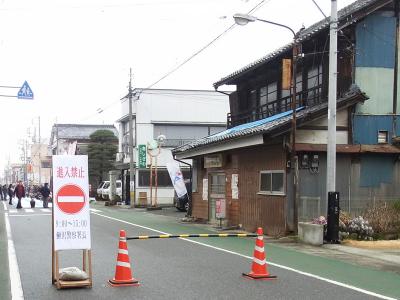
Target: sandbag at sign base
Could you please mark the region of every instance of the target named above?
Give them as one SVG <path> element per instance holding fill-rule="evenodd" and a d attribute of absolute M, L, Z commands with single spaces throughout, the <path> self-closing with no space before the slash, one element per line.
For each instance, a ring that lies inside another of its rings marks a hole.
<path fill-rule="evenodd" d="M 89 277 L 86 272 L 81 270 L 77 267 L 69 267 L 65 268 L 59 269 L 59 280 L 68 281 L 79 281 L 88 279 Z"/>

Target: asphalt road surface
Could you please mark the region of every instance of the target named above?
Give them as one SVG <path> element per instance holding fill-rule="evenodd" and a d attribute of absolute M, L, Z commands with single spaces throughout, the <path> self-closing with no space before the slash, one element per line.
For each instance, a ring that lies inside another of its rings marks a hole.
<path fill-rule="evenodd" d="M 24 299 L 229 299 L 376 299 L 373 296 L 351 289 L 270 265 L 268 269 L 271 274 L 279 276 L 277 280 L 269 281 L 254 281 L 242 277 L 240 273 L 250 271 L 251 261 L 246 257 L 203 245 L 206 239 L 193 241 L 178 239 L 133 240 L 127 242 L 134 277 L 140 281 L 140 287 L 111 287 L 106 281 L 114 276 L 118 243 L 118 234 L 121 228 L 126 230 L 128 235 L 152 235 L 160 233 L 149 229 L 149 224 L 135 225 L 135 216 L 131 222 L 120 221 L 118 216 L 111 217 L 100 211 L 92 210 L 91 219 L 93 288 L 86 288 L 57 290 L 51 281 L 51 213 L 44 212 L 38 207 L 31 211 L 20 210 L 16 212 L 3 211 L 9 221 L 19 269 Z M 60 252 L 60 267 L 81 266 L 81 251 L 71 250 Z M 139 218 L 146 217 L 145 213 L 137 213 Z M 3 292 L 3 298 L 11 295 Z"/>

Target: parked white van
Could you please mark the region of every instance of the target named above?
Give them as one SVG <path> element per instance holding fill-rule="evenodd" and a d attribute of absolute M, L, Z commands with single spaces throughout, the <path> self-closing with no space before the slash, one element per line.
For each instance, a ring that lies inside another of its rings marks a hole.
<path fill-rule="evenodd" d="M 105 200 L 107 200 L 111 197 L 109 197 L 110 189 L 110 181 L 105 181 L 105 183 L 102 188 L 102 194 L 101 198 Z M 122 181 L 120 180 L 116 180 L 116 195 L 119 196 L 120 199 L 122 199 Z"/>

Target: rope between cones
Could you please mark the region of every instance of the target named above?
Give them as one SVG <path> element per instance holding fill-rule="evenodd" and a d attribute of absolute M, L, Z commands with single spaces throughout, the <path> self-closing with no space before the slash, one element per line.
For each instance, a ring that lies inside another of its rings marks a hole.
<path fill-rule="evenodd" d="M 161 239 L 168 238 L 184 238 L 205 237 L 257 237 L 260 235 L 256 234 L 244 234 L 240 233 L 242 234 L 189 234 L 169 235 L 152 235 L 127 237 L 126 240 L 139 240 L 148 239 L 163 238 Z"/>

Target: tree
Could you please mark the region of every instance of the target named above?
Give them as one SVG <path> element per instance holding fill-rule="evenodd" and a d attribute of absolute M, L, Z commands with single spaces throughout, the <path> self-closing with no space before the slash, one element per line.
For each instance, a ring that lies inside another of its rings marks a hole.
<path fill-rule="evenodd" d="M 98 130 L 90 135 L 90 143 L 88 146 L 88 158 L 89 176 L 92 178 L 98 178 L 98 183 L 104 180 L 109 172 L 113 167 L 118 149 L 116 143 L 118 140 L 112 131 L 108 130 Z"/>

